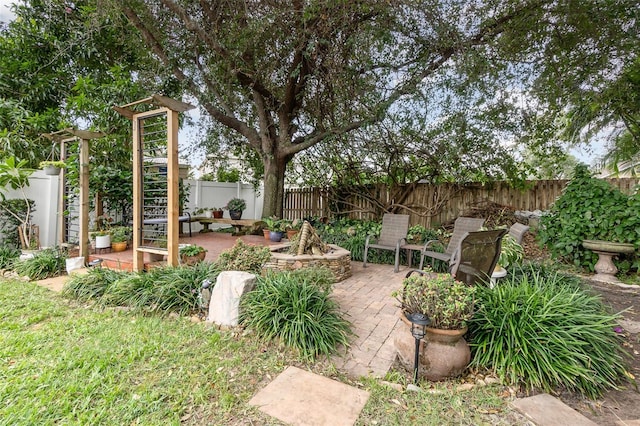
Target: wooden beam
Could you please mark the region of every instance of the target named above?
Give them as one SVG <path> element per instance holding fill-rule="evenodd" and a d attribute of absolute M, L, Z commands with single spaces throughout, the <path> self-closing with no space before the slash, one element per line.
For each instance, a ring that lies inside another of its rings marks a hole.
<path fill-rule="evenodd" d="M 178 266 L 179 223 L 178 221 L 179 211 L 179 176 L 178 153 L 178 120 L 179 112 L 170 109 L 167 113 L 167 173 L 168 201 L 167 210 L 168 227 L 167 231 L 168 265 L 173 266 Z"/>

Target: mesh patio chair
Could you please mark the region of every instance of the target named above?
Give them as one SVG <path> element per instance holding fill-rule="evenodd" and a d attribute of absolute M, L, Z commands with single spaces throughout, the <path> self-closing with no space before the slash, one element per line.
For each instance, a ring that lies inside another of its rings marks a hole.
<path fill-rule="evenodd" d="M 519 223 L 515 222 L 510 228 L 508 232 L 515 240 L 518 244 L 522 244 L 523 237 L 530 228 L 529 226 Z"/>
<path fill-rule="evenodd" d="M 423 269 L 425 257 L 441 260 L 451 264 L 452 258 L 462 238 L 466 232 L 477 231 L 484 225 L 484 219 L 480 218 L 458 217 L 455 222 L 453 232 L 444 253 L 430 250 L 429 249 L 433 244 L 439 242 L 438 240 L 431 240 L 426 242 L 421 252 L 421 257 L 419 269 Z"/>
<path fill-rule="evenodd" d="M 363 262 L 363 267 L 367 267 L 367 258 L 369 248 L 373 248 L 387 250 L 395 251 L 395 263 L 394 272 L 398 272 L 399 268 L 399 258 L 401 245 L 405 244 L 409 226 L 409 215 L 397 214 L 384 214 L 380 236 L 376 242 L 370 242 L 371 236 L 367 236 L 365 243 Z"/>
<path fill-rule="evenodd" d="M 462 238 L 459 245 L 454 254 L 450 269 L 451 274 L 458 280 L 463 282 L 470 286 L 481 282 L 489 283 L 492 274 L 500 256 L 502 237 L 508 232 L 507 229 L 499 229 L 495 230 L 467 232 Z"/>

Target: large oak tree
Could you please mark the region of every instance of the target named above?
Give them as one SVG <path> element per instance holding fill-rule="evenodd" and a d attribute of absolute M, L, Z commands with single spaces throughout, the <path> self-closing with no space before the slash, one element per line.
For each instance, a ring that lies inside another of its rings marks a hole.
<path fill-rule="evenodd" d="M 185 87 L 217 123 L 241 135 L 243 142 L 259 154 L 264 164 L 265 199 L 264 215 L 281 214 L 284 180 L 287 165 L 297 153 L 383 119 L 396 102 L 415 93 L 424 85 L 432 85 L 460 73 L 492 73 L 490 60 L 504 34 L 519 40 L 542 18 L 554 15 L 555 1 L 485 1 L 355 0 L 231 1 L 152 0 L 118 1 L 122 11 L 139 31 L 146 46 Z"/>

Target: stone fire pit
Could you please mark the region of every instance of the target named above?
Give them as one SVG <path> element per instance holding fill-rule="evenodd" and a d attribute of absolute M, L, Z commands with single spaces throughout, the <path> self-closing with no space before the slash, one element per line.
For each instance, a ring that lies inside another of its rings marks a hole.
<path fill-rule="evenodd" d="M 288 270 L 293 270 L 308 267 L 326 267 L 330 269 L 335 278 L 335 283 L 344 280 L 352 275 L 351 266 L 351 257 L 349 251 L 336 245 L 329 244 L 330 251 L 322 255 L 304 254 L 299 255 L 288 253 L 290 243 L 283 244 L 271 247 L 271 259 L 263 267 L 263 269 Z"/>

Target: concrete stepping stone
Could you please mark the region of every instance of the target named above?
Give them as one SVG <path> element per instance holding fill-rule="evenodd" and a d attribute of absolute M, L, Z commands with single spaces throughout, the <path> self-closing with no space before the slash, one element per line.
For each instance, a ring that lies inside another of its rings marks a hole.
<path fill-rule="evenodd" d="M 562 402 L 548 394 L 540 394 L 535 396 L 519 399 L 513 402 L 513 406 L 520 412 L 528 418 L 537 426 L 598 426 L 598 425 Z"/>
<path fill-rule="evenodd" d="M 369 392 L 290 366 L 250 400 L 249 404 L 256 406 L 263 412 L 288 424 L 296 426 L 322 426 L 326 425 L 339 426 L 350 426 L 354 424 L 369 397 Z"/>

